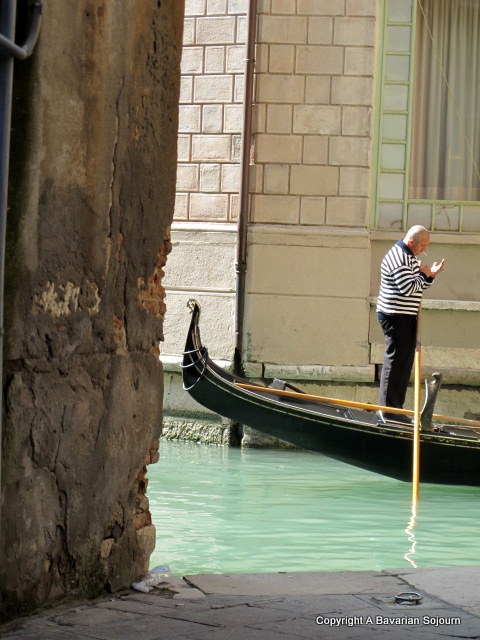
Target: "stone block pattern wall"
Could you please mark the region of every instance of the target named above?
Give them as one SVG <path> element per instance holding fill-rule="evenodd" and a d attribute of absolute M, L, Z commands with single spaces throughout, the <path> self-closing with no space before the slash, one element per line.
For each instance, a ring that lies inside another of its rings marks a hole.
<path fill-rule="evenodd" d="M 258 0 L 258 7 L 253 149 L 250 190 L 252 194 L 251 222 L 350 227 L 365 227 L 367 223 L 376 24 L 376 0 Z M 176 220 L 235 221 L 238 209 L 240 135 L 242 126 L 242 97 L 246 35 L 245 26 L 246 0 L 187 0 L 183 52 Z"/>
<path fill-rule="evenodd" d="M 260 3 L 261 11 L 258 20 L 258 42 L 256 58 L 255 159 L 251 218 L 253 222 L 310 225 L 324 225 L 332 227 L 365 227 L 367 223 L 372 112 L 376 5 L 374 0 L 269 0 Z"/>
<path fill-rule="evenodd" d="M 179 119 L 177 194 L 175 216 L 176 220 L 234 222 L 238 212 L 239 167 L 242 120 L 243 78 L 245 63 L 246 0 L 185 0 L 184 45 L 182 59 L 182 74 Z"/>

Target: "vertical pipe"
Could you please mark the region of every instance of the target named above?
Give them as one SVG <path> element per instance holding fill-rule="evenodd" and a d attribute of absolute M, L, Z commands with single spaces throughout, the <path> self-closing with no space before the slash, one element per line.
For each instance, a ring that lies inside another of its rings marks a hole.
<path fill-rule="evenodd" d="M 0 490 L 1 488 L 1 447 L 3 427 L 3 358 L 4 336 L 4 281 L 6 238 L 7 204 L 10 139 L 12 100 L 13 74 L 14 58 L 6 51 L 0 48 L 0 375 L 2 383 L 2 401 L 0 409 Z M 0 33 L 13 41 L 15 33 L 16 0 L 3 0 L 1 4 L 0 17 Z"/>
<path fill-rule="evenodd" d="M 245 75 L 243 103 L 243 122 L 241 152 L 241 173 L 239 197 L 239 209 L 237 229 L 237 250 L 235 267 L 236 271 L 236 298 L 235 321 L 235 344 L 234 367 L 236 373 L 241 375 L 243 351 L 243 328 L 245 293 L 245 285 L 247 262 L 247 241 L 248 219 L 249 189 L 249 176 L 251 153 L 252 114 L 256 32 L 257 0 L 250 0 L 247 15 L 248 28 L 247 33 Z"/>

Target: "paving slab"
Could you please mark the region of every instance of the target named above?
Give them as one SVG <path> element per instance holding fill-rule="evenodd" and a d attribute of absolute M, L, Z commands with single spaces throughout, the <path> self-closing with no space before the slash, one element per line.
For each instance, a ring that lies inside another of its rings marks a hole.
<path fill-rule="evenodd" d="M 202 574 L 185 576 L 186 581 L 206 594 L 239 595 L 288 595 L 314 594 L 318 595 L 362 593 L 370 591 L 375 592 L 390 592 L 394 594 L 404 589 L 405 583 L 395 575 L 389 575 L 382 572 L 359 571 L 357 572 L 305 572 L 258 574 Z"/>
<path fill-rule="evenodd" d="M 479 567 L 454 567 L 437 569 L 392 570 L 379 572 L 350 572 L 202 575 L 171 579 L 168 589 L 155 589 L 146 594 L 133 590 L 87 602 L 73 603 L 46 609 L 30 617 L 16 620 L 0 627 L 1 640 L 298 640 L 315 639 L 338 640 L 455 640 L 480 638 L 480 592 L 478 580 Z M 422 597 L 419 604 L 399 604 L 394 596 L 404 591 L 414 591 Z"/>
<path fill-rule="evenodd" d="M 480 607 L 480 566 L 472 566 L 468 567 L 456 567 L 421 569 L 414 569 L 396 573 L 394 574 L 406 581 L 413 584 L 420 590 L 437 597 L 453 605 L 465 607 Z"/>

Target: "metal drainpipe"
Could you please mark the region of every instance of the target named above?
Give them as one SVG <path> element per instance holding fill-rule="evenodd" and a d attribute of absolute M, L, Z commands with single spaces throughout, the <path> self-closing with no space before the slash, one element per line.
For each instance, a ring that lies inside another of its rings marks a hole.
<path fill-rule="evenodd" d="M 0 377 L 2 381 L 2 401 L 0 409 L 0 490 L 1 488 L 1 451 L 3 415 L 3 359 L 4 325 L 4 288 L 7 212 L 7 203 L 9 168 L 10 142 L 14 57 L 23 60 L 30 56 L 36 43 L 40 29 L 42 6 L 42 0 L 33 0 L 33 13 L 29 33 L 22 48 L 14 44 L 17 0 L 2 0 L 0 15 Z"/>
<path fill-rule="evenodd" d="M 246 60 L 243 105 L 243 125 L 241 145 L 241 174 L 239 198 L 239 210 L 237 230 L 237 251 L 235 267 L 236 271 L 236 297 L 234 370 L 238 375 L 242 375 L 243 341 L 243 329 L 245 294 L 245 286 L 247 263 L 247 244 L 249 189 L 249 176 L 251 153 L 252 112 L 254 73 L 256 34 L 257 0 L 250 0 L 247 15 L 247 29 Z"/>

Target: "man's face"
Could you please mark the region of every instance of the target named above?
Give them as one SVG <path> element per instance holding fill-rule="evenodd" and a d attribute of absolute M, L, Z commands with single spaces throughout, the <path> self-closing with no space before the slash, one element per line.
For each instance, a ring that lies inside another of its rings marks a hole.
<path fill-rule="evenodd" d="M 425 251 L 428 246 L 430 240 L 429 236 L 423 236 L 418 240 L 411 239 L 408 245 L 416 257 L 424 251 Z"/>

